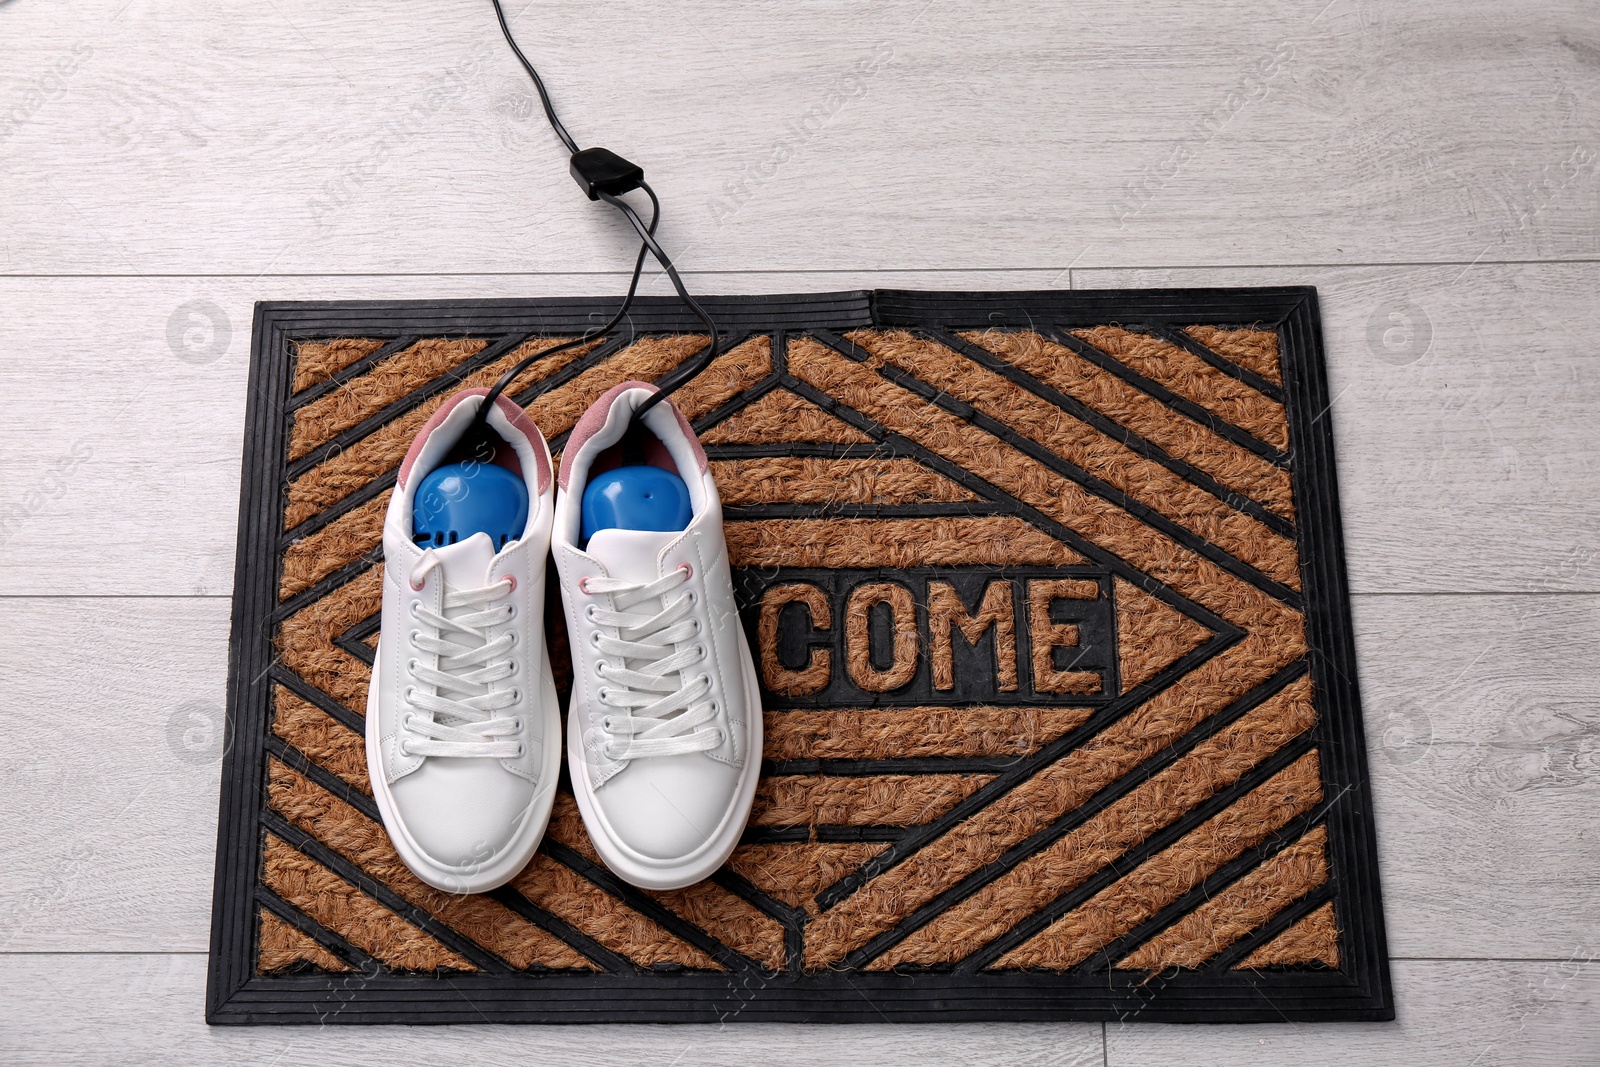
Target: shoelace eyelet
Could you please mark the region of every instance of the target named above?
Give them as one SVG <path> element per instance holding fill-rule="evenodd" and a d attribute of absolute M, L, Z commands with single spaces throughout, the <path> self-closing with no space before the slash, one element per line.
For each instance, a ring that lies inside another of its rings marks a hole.
<path fill-rule="evenodd" d="M 525 753 L 524 745 L 520 742 L 518 742 L 516 753 L 514 758 L 518 758 L 519 759 L 523 757 Z"/>
<path fill-rule="evenodd" d="M 408 583 L 414 592 L 421 592 L 425 589 L 426 583 L 426 576 L 420 584 L 412 579 L 408 578 Z"/>
<path fill-rule="evenodd" d="M 626 624 L 615 634 L 597 622 L 604 605 L 588 604 L 583 608 L 583 617 L 595 626 L 588 639 L 594 649 L 609 652 L 613 648 L 603 642 L 608 636 L 624 646 L 631 642 L 654 646 L 649 652 L 659 661 L 677 649 L 687 652 L 692 648 L 690 663 L 704 663 L 712 657 L 709 642 L 693 640 L 711 629 L 703 619 L 693 616 L 687 631 L 664 620 L 677 613 L 680 621 L 685 613 L 685 594 L 690 605 L 699 603 L 698 593 L 692 589 L 684 591 L 673 604 L 676 610 L 667 609 L 647 626 L 642 617 L 623 614 L 618 621 Z M 619 762 L 656 755 L 661 742 L 686 735 L 667 727 L 660 740 L 616 739 L 620 718 L 604 712 L 608 709 L 628 709 L 638 700 L 630 685 L 620 684 L 620 678 L 628 677 L 633 669 L 650 673 L 650 666 L 633 668 L 626 656 L 620 664 L 619 686 L 595 685 L 592 698 L 596 729 L 585 735 L 584 746 L 601 758 Z M 706 705 L 700 702 L 711 689 L 713 680 L 708 672 L 689 678 L 684 674 L 683 697 L 696 693 L 695 704 L 703 714 Z M 596 678 L 611 682 L 607 661 L 597 657 L 592 661 Z M 685 562 L 676 566 L 686 580 L 694 575 L 693 566 Z M 585 578 L 574 583 L 580 592 L 595 595 Z M 714 745 L 721 745 L 728 735 L 720 729 L 713 731 Z M 662 635 L 674 632 L 682 636 L 670 641 L 662 641 Z"/>
<path fill-rule="evenodd" d="M 492 622 L 479 626 L 458 627 L 478 637 L 486 647 L 493 645 L 497 653 L 520 644 L 520 636 L 516 629 L 507 630 L 509 637 L 505 642 L 491 641 L 489 635 L 493 628 L 502 624 Z M 483 669 L 491 671 L 494 677 L 502 678 L 520 673 L 520 661 L 513 657 L 497 657 L 496 661 L 484 665 Z M 414 680 L 427 665 L 415 654 L 406 660 L 405 673 Z M 408 684 L 402 688 L 402 699 L 409 705 L 414 705 L 422 695 L 418 685 Z M 411 746 L 409 737 L 401 737 L 398 741 L 395 751 L 408 758 L 421 757 Z M 406 637 L 412 649 L 422 651 L 421 640 L 428 636 L 420 629 L 412 628 Z M 402 717 L 402 726 L 407 731 L 419 730 L 421 716 L 407 712 Z M 457 669 L 454 657 L 440 656 L 437 666 L 440 671 L 454 674 Z M 509 704 L 519 706 L 525 704 L 521 687 L 511 687 Z M 491 596 L 471 598 L 475 611 L 489 610 Z M 519 615 L 517 604 L 506 604 L 502 619 L 508 622 Z M 420 620 L 423 605 L 414 600 L 408 606 L 409 615 Z M 517 715 L 512 721 L 512 733 L 522 733 L 524 719 Z M 450 589 L 447 584 L 443 590 L 447 609 L 455 607 Z M 509 586 L 507 593 L 517 588 L 516 578 L 508 575 L 499 580 Z M 517 748 L 519 758 L 525 748 L 519 740 Z M 491 620 L 497 616 L 495 611 L 488 616 Z M 452 742 L 466 738 L 451 738 Z M 437 696 L 445 697 L 442 690 Z M 455 703 L 447 699 L 446 704 Z"/>
<path fill-rule="evenodd" d="M 588 585 L 588 576 L 584 576 L 579 578 L 577 585 L 578 590 L 585 595 L 590 595 L 590 591 Z"/>
<path fill-rule="evenodd" d="M 508 593 L 516 592 L 517 584 L 516 578 L 512 575 L 507 575 L 500 579 L 504 582 L 509 583 Z"/>

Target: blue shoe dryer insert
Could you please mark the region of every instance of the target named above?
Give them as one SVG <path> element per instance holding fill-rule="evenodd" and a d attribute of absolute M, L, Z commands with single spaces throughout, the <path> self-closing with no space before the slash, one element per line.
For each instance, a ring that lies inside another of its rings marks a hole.
<path fill-rule="evenodd" d="M 584 541 L 600 530 L 615 529 L 666 532 L 685 530 L 693 515 L 687 486 L 677 474 L 658 467 L 641 465 L 620 467 L 593 476 L 584 491 L 581 504 L 582 537 Z"/>
<path fill-rule="evenodd" d="M 529 495 L 523 479 L 505 468 L 487 463 L 470 462 L 444 465 L 427 475 L 417 488 L 413 505 L 413 539 L 419 546 L 440 547 L 464 540 L 480 532 L 488 534 L 498 551 L 525 531 L 529 513 Z"/>

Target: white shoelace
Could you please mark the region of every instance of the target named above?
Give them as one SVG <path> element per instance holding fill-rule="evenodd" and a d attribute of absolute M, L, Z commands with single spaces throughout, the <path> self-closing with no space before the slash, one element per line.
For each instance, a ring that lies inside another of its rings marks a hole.
<path fill-rule="evenodd" d="M 402 724 L 409 735 L 400 744 L 401 755 L 494 758 L 515 758 L 522 755 L 522 742 L 508 739 L 520 730 L 520 719 L 495 714 L 520 700 L 520 690 L 493 687 L 516 672 L 515 660 L 508 654 L 516 643 L 515 633 L 509 631 L 490 641 L 488 628 L 505 623 L 515 616 L 514 604 L 498 604 L 514 587 L 509 578 L 485 587 L 457 589 L 444 585 L 443 614 L 415 603 L 410 617 L 435 631 L 432 635 L 414 627 L 407 638 L 411 648 L 439 656 L 436 669 L 413 657 L 408 661 L 408 673 L 416 683 L 405 688 L 406 703 L 426 714 L 406 713 Z M 409 577 L 416 586 L 441 562 L 431 549 L 425 553 Z M 446 634 L 466 635 L 472 645 L 444 639 Z"/>
<path fill-rule="evenodd" d="M 585 583 L 589 593 L 610 594 L 616 611 L 591 605 L 585 611 L 590 622 L 617 629 L 616 636 L 596 630 L 591 640 L 599 652 L 620 662 L 602 661 L 596 666 L 604 683 L 597 691 L 598 703 L 623 713 L 604 715 L 600 726 L 609 737 L 602 750 L 606 758 L 618 761 L 705 751 L 722 744 L 722 730 L 705 726 L 716 718 L 717 704 L 705 699 L 712 685 L 708 674 L 687 675 L 687 669 L 707 658 L 705 645 L 698 643 L 674 650 L 701 634 L 702 623 L 689 615 L 693 607 L 693 592 L 667 602 L 667 594 L 688 579 L 688 572 L 681 568 L 647 584 L 590 576 Z M 666 606 L 654 615 L 624 610 L 659 598 Z"/>

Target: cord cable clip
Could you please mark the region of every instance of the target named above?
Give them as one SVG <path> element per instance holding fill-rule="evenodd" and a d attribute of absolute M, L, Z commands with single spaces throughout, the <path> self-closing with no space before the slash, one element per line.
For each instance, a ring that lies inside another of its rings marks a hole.
<path fill-rule="evenodd" d="M 617 197 L 640 187 L 645 179 L 642 168 L 605 148 L 592 147 L 573 153 L 570 160 L 570 173 L 591 201 L 598 200 L 602 193 Z"/>

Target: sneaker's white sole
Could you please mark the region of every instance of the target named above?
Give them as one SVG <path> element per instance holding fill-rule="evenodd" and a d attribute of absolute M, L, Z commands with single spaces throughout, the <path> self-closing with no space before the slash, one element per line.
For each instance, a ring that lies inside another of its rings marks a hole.
<path fill-rule="evenodd" d="M 614 873 L 636 887 L 652 890 L 676 890 L 707 879 L 726 862 L 740 840 L 747 822 L 762 762 L 763 725 L 755 665 L 742 628 L 737 632 L 739 651 L 754 712 L 747 734 L 746 758 L 733 802 L 716 832 L 692 854 L 675 861 L 647 862 L 612 839 L 597 808 L 586 768 L 586 756 L 582 745 L 583 728 L 575 720 L 576 705 L 568 712 L 568 755 L 574 794 L 590 839 L 605 865 Z"/>
<path fill-rule="evenodd" d="M 553 808 L 562 755 L 560 710 L 546 646 L 542 660 L 542 709 L 545 717 L 542 767 L 539 778 L 540 786 L 513 841 L 493 860 L 466 868 L 450 868 L 431 861 L 415 843 L 396 811 L 382 763 L 377 708 L 381 661 L 375 657 L 366 708 L 365 744 L 369 777 L 383 823 L 399 856 L 416 877 L 434 888 L 453 894 L 484 893 L 507 883 L 524 869 L 535 853 L 547 827 Z"/>

